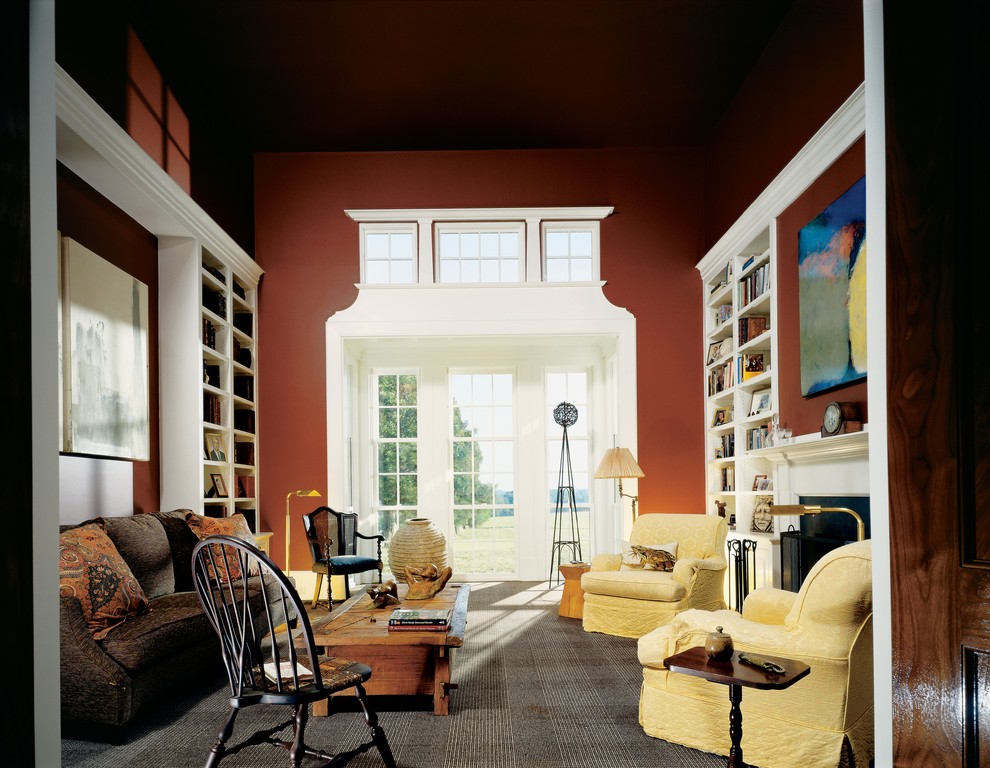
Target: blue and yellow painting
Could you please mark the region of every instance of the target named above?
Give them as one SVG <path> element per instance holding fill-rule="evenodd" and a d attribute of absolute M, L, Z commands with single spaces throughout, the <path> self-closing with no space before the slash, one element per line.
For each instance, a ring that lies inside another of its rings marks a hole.
<path fill-rule="evenodd" d="M 865 177 L 863 177 L 799 231 L 798 262 L 801 382 L 802 394 L 809 395 L 867 377 L 866 335 L 866 254 Z"/>

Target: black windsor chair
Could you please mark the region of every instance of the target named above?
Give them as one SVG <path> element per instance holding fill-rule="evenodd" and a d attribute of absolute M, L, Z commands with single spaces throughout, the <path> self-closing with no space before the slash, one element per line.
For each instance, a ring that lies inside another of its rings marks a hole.
<path fill-rule="evenodd" d="M 279 568 L 253 545 L 230 535 L 212 535 L 199 542 L 193 550 L 193 578 L 200 602 L 219 638 L 230 687 L 230 713 L 207 759 L 206 768 L 216 768 L 223 757 L 255 744 L 268 743 L 287 748 L 291 766 L 298 768 L 305 755 L 325 761 L 324 767 L 346 765 L 351 759 L 375 746 L 387 768 L 395 768 L 395 761 L 383 730 L 379 727 L 376 713 L 369 708 L 362 683 L 371 677 L 371 669 L 364 664 L 320 655 L 314 642 L 312 627 L 297 592 Z M 371 734 L 370 739 L 352 750 L 331 754 L 307 746 L 304 739 L 310 703 L 326 699 L 329 713 L 333 714 L 333 693 L 352 687 Z M 267 730 L 259 730 L 233 748 L 228 747 L 237 714 L 244 708 L 258 704 L 285 705 L 293 709 L 292 719 Z M 287 742 L 274 736 L 293 724 L 293 739 Z"/>

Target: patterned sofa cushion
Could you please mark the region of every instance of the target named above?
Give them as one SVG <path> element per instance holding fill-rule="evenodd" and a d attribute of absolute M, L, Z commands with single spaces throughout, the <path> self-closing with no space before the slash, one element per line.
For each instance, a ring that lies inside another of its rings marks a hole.
<path fill-rule="evenodd" d="M 60 581 L 59 596 L 74 597 L 80 600 L 86 624 L 96 640 L 102 639 L 115 627 L 146 609 L 148 602 L 140 584 L 106 533 L 98 525 L 83 525 L 60 533 L 59 554 Z"/>

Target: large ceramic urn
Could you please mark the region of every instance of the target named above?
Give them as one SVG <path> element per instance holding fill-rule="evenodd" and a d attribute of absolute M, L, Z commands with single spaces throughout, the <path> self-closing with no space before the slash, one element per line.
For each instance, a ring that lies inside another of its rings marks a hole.
<path fill-rule="evenodd" d="M 442 570 L 447 564 L 447 547 L 444 535 L 429 518 L 412 518 L 399 526 L 389 542 L 388 549 L 389 568 L 397 582 L 406 582 L 405 567 L 421 568 L 431 564 Z"/>

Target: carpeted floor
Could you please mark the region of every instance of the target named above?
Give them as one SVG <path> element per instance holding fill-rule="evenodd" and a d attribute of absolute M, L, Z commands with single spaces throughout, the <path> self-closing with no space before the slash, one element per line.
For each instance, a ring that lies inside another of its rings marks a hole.
<path fill-rule="evenodd" d="M 641 673 L 634 640 L 584 632 L 580 621 L 557 616 L 561 587 L 547 589 L 547 583 L 504 582 L 472 584 L 465 646 L 453 656 L 453 680 L 460 688 L 451 692 L 451 716 L 434 717 L 430 699 L 377 700 L 379 716 L 400 768 L 722 768 L 726 758 L 688 749 L 646 736 L 638 724 L 638 701 Z M 226 684 L 219 680 L 216 686 L 171 704 L 137 723 L 127 744 L 117 746 L 67 739 L 62 742 L 62 768 L 192 768 L 201 766 L 228 712 Z M 358 712 L 344 711 L 327 718 L 310 718 L 306 741 L 329 752 L 352 747 L 366 739 L 367 728 Z M 273 746 L 252 746 L 223 760 L 225 768 L 288 766 L 288 753 Z M 287 719 L 289 711 L 257 706 L 239 714 L 231 747 L 256 729 L 274 726 Z M 382 765 L 374 749 L 352 761 L 354 768 Z M 317 761 L 305 760 L 303 766 L 317 766 Z"/>

